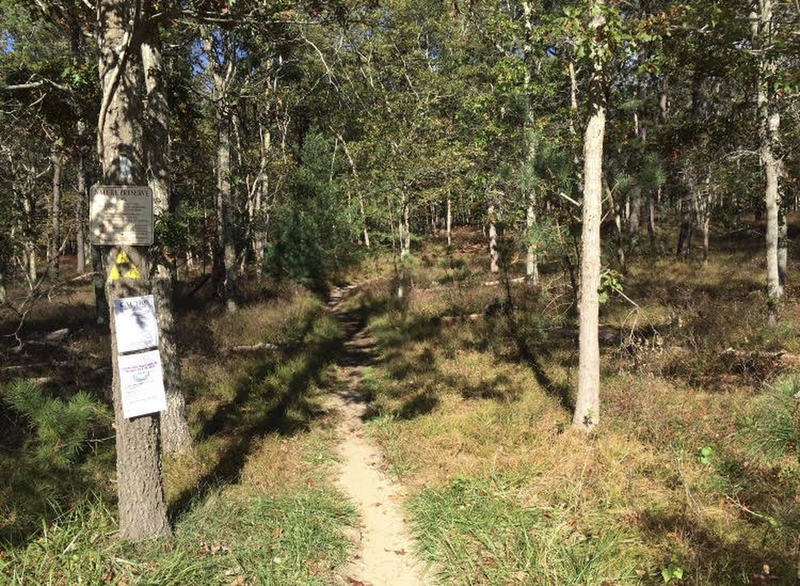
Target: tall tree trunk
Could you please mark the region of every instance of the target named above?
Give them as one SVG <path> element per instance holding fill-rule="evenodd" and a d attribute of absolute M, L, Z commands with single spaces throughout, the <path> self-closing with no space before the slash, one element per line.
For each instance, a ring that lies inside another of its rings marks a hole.
<path fill-rule="evenodd" d="M 401 259 L 407 258 L 410 254 L 410 243 L 411 239 L 410 232 L 410 206 L 404 189 L 402 194 L 401 207 L 401 215 L 400 219 L 401 227 L 400 231 L 401 239 Z"/>
<path fill-rule="evenodd" d="M 182 390 L 182 377 L 179 353 L 176 338 L 173 302 L 176 273 L 175 261 L 169 258 L 164 242 L 155 242 L 157 251 L 153 260 L 152 283 L 159 333 L 159 347 L 164 374 L 164 382 L 168 408 L 160 416 L 160 428 L 163 454 L 172 454 L 191 449 L 192 441 L 186 416 L 185 400 Z M 169 177 L 169 138 L 168 134 L 169 108 L 166 97 L 166 76 L 162 62 L 157 24 L 150 18 L 144 28 L 141 45 L 141 54 L 146 89 L 145 112 L 146 126 L 145 130 L 148 183 L 153 192 L 153 212 L 156 217 L 170 212 L 172 207 Z M 148 6 L 148 14 L 152 13 L 152 6 Z"/>
<path fill-rule="evenodd" d="M 36 245 L 35 239 L 36 229 L 36 222 L 35 218 L 36 208 L 33 198 L 33 182 L 29 179 L 27 188 L 22 198 L 24 216 L 22 220 L 22 231 L 24 235 L 23 250 L 23 254 L 25 262 L 26 276 L 30 287 L 32 289 L 37 280 Z"/>
<path fill-rule="evenodd" d="M 785 291 L 788 256 L 788 234 L 787 211 L 782 203 L 779 207 L 778 243 L 777 253 L 778 255 L 778 265 L 779 281 L 781 286 Z"/>
<path fill-rule="evenodd" d="M 446 227 L 447 245 L 448 247 L 452 246 L 452 200 L 448 191 L 448 194 L 446 204 Z"/>
<path fill-rule="evenodd" d="M 536 251 L 537 247 L 532 234 L 536 222 L 535 205 L 535 196 L 532 190 L 529 196 L 526 215 L 527 240 L 528 240 L 526 260 L 526 276 L 530 279 L 533 284 L 538 284 L 539 278 L 538 264 Z"/>
<path fill-rule="evenodd" d="M 111 359 L 113 371 L 112 392 L 115 416 L 117 467 L 116 479 L 119 513 L 119 534 L 122 539 L 131 540 L 169 535 L 171 531 L 167 519 L 159 454 L 159 415 L 155 414 L 125 419 L 122 409 L 113 306 L 114 300 L 122 296 L 149 294 L 147 248 L 107 246 L 104 250 L 109 271 L 106 277 L 108 299 L 111 318 Z M 141 17 L 138 4 L 124 0 L 100 0 L 98 10 L 99 69 L 102 97 L 98 127 L 98 148 L 103 183 L 111 185 L 135 184 L 144 180 L 140 103 L 142 96 L 141 64 L 138 43 L 138 29 Z M 111 281 L 111 270 L 120 251 L 124 251 L 140 271 L 140 279 L 123 278 Z"/>
<path fill-rule="evenodd" d="M 651 256 L 655 256 L 657 253 L 657 246 L 655 230 L 655 222 L 656 214 L 655 199 L 651 193 L 648 193 L 647 197 L 648 217 L 648 223 L 647 225 L 650 244 L 650 250 Z"/>
<path fill-rule="evenodd" d="M 680 204 L 681 221 L 676 254 L 682 258 L 687 259 L 691 251 L 691 245 L 695 216 L 694 203 L 695 199 L 693 193 L 695 186 L 691 184 L 681 198 Z"/>
<path fill-rule="evenodd" d="M 772 0 L 759 0 L 759 14 L 751 14 L 754 42 L 759 54 L 759 66 L 757 100 L 759 131 L 759 154 L 765 177 L 766 239 L 766 262 L 767 292 L 769 300 L 769 321 L 773 326 L 777 321 L 778 305 L 784 293 L 779 266 L 779 246 L 780 160 L 776 154 L 779 137 L 780 115 L 774 105 L 774 79 L 777 69 L 777 64 L 770 54 L 772 39 L 773 11 Z"/>
<path fill-rule="evenodd" d="M 600 230 L 602 207 L 603 145 L 605 131 L 606 105 L 602 63 L 596 58 L 590 80 L 590 113 L 584 137 L 584 157 L 582 219 L 580 299 L 579 304 L 579 356 L 578 381 L 573 426 L 586 431 L 595 427 L 600 419 L 599 382 L 600 368 L 599 335 L 599 301 L 598 290 L 601 269 Z M 602 23 L 596 18 L 592 23 L 595 31 Z M 594 0 L 595 5 L 602 5 L 602 0 Z"/>
<path fill-rule="evenodd" d="M 342 143 L 344 151 L 350 167 L 352 176 L 355 181 L 358 194 L 359 210 L 361 218 L 363 241 L 366 248 L 370 248 L 370 240 L 367 223 L 367 219 L 364 202 L 364 197 L 360 185 L 360 180 L 357 169 L 346 142 L 341 134 L 337 133 L 337 137 Z"/>
<path fill-rule="evenodd" d="M 95 302 L 95 317 L 97 326 L 108 326 L 110 321 L 109 310 L 109 305 L 106 293 L 105 282 L 106 267 L 105 266 L 101 248 L 93 245 L 90 250 L 92 266 L 92 271 L 94 272 L 93 283 Z"/>
<path fill-rule="evenodd" d="M 76 270 L 78 274 L 83 274 L 86 270 L 86 246 L 85 231 L 87 212 L 87 173 L 86 169 L 85 152 L 81 145 L 78 149 L 77 172 L 77 195 L 75 207 L 76 233 Z"/>
<path fill-rule="evenodd" d="M 48 272 L 51 277 L 57 277 L 59 273 L 60 249 L 60 214 L 62 183 L 62 175 L 64 158 L 63 154 L 56 146 L 51 153 L 51 162 L 53 167 L 52 186 L 51 205 L 50 210 L 51 232 L 50 238 L 48 244 Z"/>
<path fill-rule="evenodd" d="M 237 309 L 237 295 L 236 250 L 233 217 L 234 213 L 233 188 L 231 180 L 231 154 L 230 131 L 230 118 L 221 114 L 217 121 L 218 139 L 216 152 L 217 184 L 218 249 L 221 256 L 224 279 L 223 284 L 223 296 L 228 311 L 234 313 Z"/>
<path fill-rule="evenodd" d="M 488 214 L 489 230 L 488 234 L 489 244 L 490 270 L 493 274 L 499 272 L 499 254 L 497 244 L 497 235 L 495 207 L 493 203 L 490 203 L 488 210 Z"/>
<path fill-rule="evenodd" d="M 628 216 L 628 233 L 635 237 L 639 232 L 640 228 L 640 224 L 642 201 L 642 189 L 640 184 L 637 182 L 631 187 L 630 202 L 630 212 Z"/>

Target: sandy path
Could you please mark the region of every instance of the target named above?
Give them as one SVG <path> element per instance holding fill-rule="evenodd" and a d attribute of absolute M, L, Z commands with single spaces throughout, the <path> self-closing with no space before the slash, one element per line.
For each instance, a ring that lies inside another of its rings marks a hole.
<path fill-rule="evenodd" d="M 402 490 L 382 471 L 383 461 L 379 449 L 365 437 L 362 416 L 367 406 L 360 387 L 362 369 L 374 359 L 374 340 L 363 323 L 355 316 L 339 311 L 338 303 L 353 287 L 334 290 L 328 305 L 346 329 L 347 339 L 342 357 L 338 363 L 338 375 L 343 384 L 332 398 L 330 406 L 339 414 L 337 430 L 340 475 L 336 482 L 357 508 L 361 521 L 360 531 L 357 537 L 359 548 L 353 563 L 346 571 L 345 583 L 355 586 L 361 584 L 373 586 L 415 586 L 433 583 L 412 556 L 414 543 L 409 534 L 401 508 Z"/>

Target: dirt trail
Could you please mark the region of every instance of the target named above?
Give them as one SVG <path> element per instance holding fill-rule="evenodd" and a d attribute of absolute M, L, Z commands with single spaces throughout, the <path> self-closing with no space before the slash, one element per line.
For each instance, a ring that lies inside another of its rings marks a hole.
<path fill-rule="evenodd" d="M 432 584 L 431 580 L 411 555 L 415 545 L 409 535 L 401 507 L 402 491 L 383 471 L 383 461 L 379 449 L 365 437 L 362 417 L 366 408 L 366 402 L 361 389 L 362 369 L 374 359 L 375 340 L 357 316 L 342 311 L 339 307 L 340 300 L 355 288 L 351 286 L 333 290 L 328 306 L 341 322 L 347 335 L 343 354 L 338 363 L 338 376 L 343 383 L 332 397 L 330 406 L 339 414 L 337 430 L 340 475 L 337 484 L 348 496 L 357 508 L 362 522 L 356 539 L 359 547 L 355 560 L 345 573 L 345 583 L 355 586 L 361 584 L 373 586 L 414 586 Z"/>

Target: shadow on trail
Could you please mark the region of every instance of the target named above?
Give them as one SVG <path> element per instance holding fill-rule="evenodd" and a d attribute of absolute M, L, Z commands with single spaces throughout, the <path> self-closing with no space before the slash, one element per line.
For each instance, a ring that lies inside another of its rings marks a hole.
<path fill-rule="evenodd" d="M 218 456 L 216 465 L 199 479 L 195 485 L 181 493 L 169 506 L 170 519 L 174 522 L 190 510 L 194 503 L 203 499 L 211 490 L 238 482 L 247 459 L 258 448 L 260 439 L 269 434 L 291 435 L 308 429 L 312 421 L 324 415 L 325 410 L 314 402 L 310 396 L 316 384 L 321 383 L 323 372 L 335 358 L 341 347 L 342 335 L 310 340 L 292 350 L 269 356 L 254 366 L 254 372 L 247 376 L 242 376 L 233 400 L 216 411 L 204 424 L 199 437 L 206 438 L 212 435 L 220 435 L 231 439 Z M 306 326 L 304 338 L 310 338 L 313 326 L 312 319 Z"/>

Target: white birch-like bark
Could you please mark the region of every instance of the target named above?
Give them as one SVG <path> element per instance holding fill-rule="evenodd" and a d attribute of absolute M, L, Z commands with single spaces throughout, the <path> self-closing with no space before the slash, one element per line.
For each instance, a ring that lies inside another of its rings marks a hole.
<path fill-rule="evenodd" d="M 773 0 L 759 0 L 758 5 L 759 11 L 750 15 L 754 44 L 759 56 L 759 66 L 757 96 L 757 107 L 759 134 L 759 154 L 765 177 L 766 238 L 765 239 L 767 292 L 769 301 L 769 321 L 773 326 L 777 321 L 777 309 L 784 292 L 779 265 L 779 219 L 780 161 L 776 153 L 779 140 L 780 115 L 774 104 L 774 88 L 773 79 L 776 73 L 777 65 L 769 53 L 772 42 L 773 12 Z"/>
<path fill-rule="evenodd" d="M 489 229 L 488 233 L 489 245 L 490 267 L 490 272 L 495 273 L 499 272 L 499 254 L 497 244 L 497 233 L 495 213 L 495 209 L 494 204 L 490 204 L 488 210 Z"/>
<path fill-rule="evenodd" d="M 584 137 L 584 157 L 582 217 L 581 266 L 579 313 L 579 356 L 578 381 L 573 426 L 585 431 L 591 430 L 600 422 L 599 384 L 600 379 L 599 324 L 599 300 L 598 291 L 601 265 L 600 232 L 602 201 L 603 145 L 604 140 L 606 111 L 605 92 L 602 63 L 595 59 L 590 80 L 590 113 Z M 596 16 L 592 23 L 595 32 L 602 24 L 602 20 Z M 596 0 L 592 3 L 596 6 L 602 5 L 602 0 Z"/>

